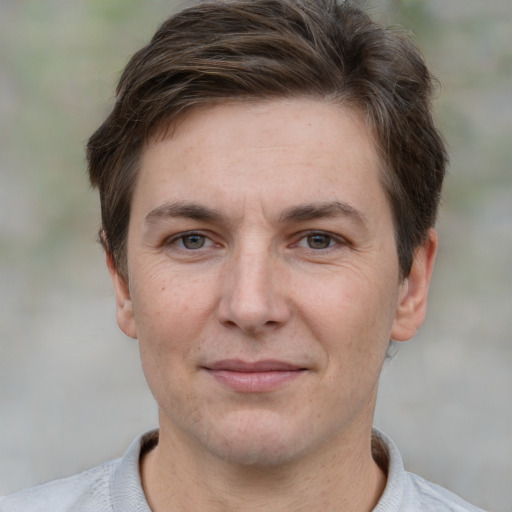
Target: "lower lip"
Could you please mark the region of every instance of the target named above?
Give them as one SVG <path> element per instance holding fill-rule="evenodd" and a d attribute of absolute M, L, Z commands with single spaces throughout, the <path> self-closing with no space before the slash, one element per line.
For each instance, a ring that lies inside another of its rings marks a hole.
<path fill-rule="evenodd" d="M 251 393 L 261 393 L 274 390 L 292 381 L 302 375 L 305 370 L 289 371 L 276 371 L 254 372 L 241 372 L 222 370 L 208 370 L 209 373 L 222 384 L 238 392 Z"/>

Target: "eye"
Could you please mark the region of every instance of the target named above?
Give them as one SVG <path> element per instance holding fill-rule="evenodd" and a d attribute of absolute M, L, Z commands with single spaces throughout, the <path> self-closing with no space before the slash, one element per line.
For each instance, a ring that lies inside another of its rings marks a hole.
<path fill-rule="evenodd" d="M 327 248 L 331 246 L 332 239 L 329 235 L 319 234 L 313 234 L 315 235 L 310 235 L 306 237 L 308 247 L 314 249 L 323 249 Z"/>
<path fill-rule="evenodd" d="M 181 237 L 182 242 L 184 247 L 188 249 L 198 249 L 202 248 L 205 244 L 206 238 L 204 235 L 196 234 L 189 234 Z"/>
<path fill-rule="evenodd" d="M 300 240 L 297 245 L 302 247 L 315 250 L 319 250 L 326 249 L 338 244 L 340 242 L 332 236 L 324 233 L 311 233 Z"/>
<path fill-rule="evenodd" d="M 202 248 L 211 246 L 213 243 L 208 237 L 200 233 L 185 233 L 178 236 L 171 240 L 171 243 L 183 249 L 190 250 L 197 250 Z"/>

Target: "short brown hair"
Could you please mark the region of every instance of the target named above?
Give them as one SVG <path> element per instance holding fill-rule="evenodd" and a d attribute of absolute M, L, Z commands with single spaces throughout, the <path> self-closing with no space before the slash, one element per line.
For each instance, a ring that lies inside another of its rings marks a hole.
<path fill-rule="evenodd" d="M 204 2 L 179 12 L 162 24 L 149 43 L 131 58 L 119 80 L 115 105 L 109 116 L 88 141 L 87 152 L 91 184 L 99 188 L 102 214 L 102 242 L 123 276 L 126 271 L 126 243 L 132 195 L 136 181 L 139 160 L 145 143 L 158 131 L 166 128 L 181 114 L 203 105 L 228 99 L 255 100 L 306 96 L 343 104 L 360 111 L 373 131 L 383 167 L 382 179 L 393 212 L 399 265 L 403 278 L 409 274 L 415 250 L 435 223 L 447 158 L 443 141 L 432 120 L 431 103 L 434 81 L 414 43 L 403 32 L 384 28 L 351 2 L 338 3 L 334 0 L 218 0 Z"/>

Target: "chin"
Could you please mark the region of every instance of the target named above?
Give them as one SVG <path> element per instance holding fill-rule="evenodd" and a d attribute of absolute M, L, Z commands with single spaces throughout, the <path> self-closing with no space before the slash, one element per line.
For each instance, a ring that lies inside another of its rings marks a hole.
<path fill-rule="evenodd" d="M 292 462 L 308 451 L 308 439 L 311 439 L 309 428 L 302 424 L 302 428 L 297 425 L 284 424 L 283 418 L 276 418 L 276 414 L 267 414 L 259 412 L 256 417 L 252 415 L 236 418 L 236 421 L 217 423 L 215 428 L 210 431 L 205 443 L 208 451 L 217 457 L 230 463 L 248 467 L 277 467 Z"/>

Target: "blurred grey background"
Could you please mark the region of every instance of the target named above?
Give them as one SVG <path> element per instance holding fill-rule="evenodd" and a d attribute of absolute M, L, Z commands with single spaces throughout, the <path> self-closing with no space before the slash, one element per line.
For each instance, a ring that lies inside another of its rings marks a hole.
<path fill-rule="evenodd" d="M 108 0 L 0 0 L 0 495 L 50 479 L 71 474 L 121 454 L 135 435 L 156 425 L 156 410 L 139 366 L 136 342 L 125 338 L 116 327 L 113 295 L 101 250 L 95 240 L 99 224 L 98 199 L 87 183 L 83 152 L 84 142 L 110 109 L 115 81 L 130 55 L 147 41 L 157 26 L 176 6 L 172 1 Z M 480 506 L 498 512 L 512 511 L 512 32 L 512 0 L 376 0 L 370 3 L 373 14 L 388 24 L 398 23 L 413 31 L 442 87 L 436 106 L 438 120 L 449 143 L 452 162 L 439 225 L 441 244 L 427 322 L 416 339 L 404 345 L 384 370 L 376 424 L 390 434 L 401 447 L 407 468 L 451 489 Z"/>

